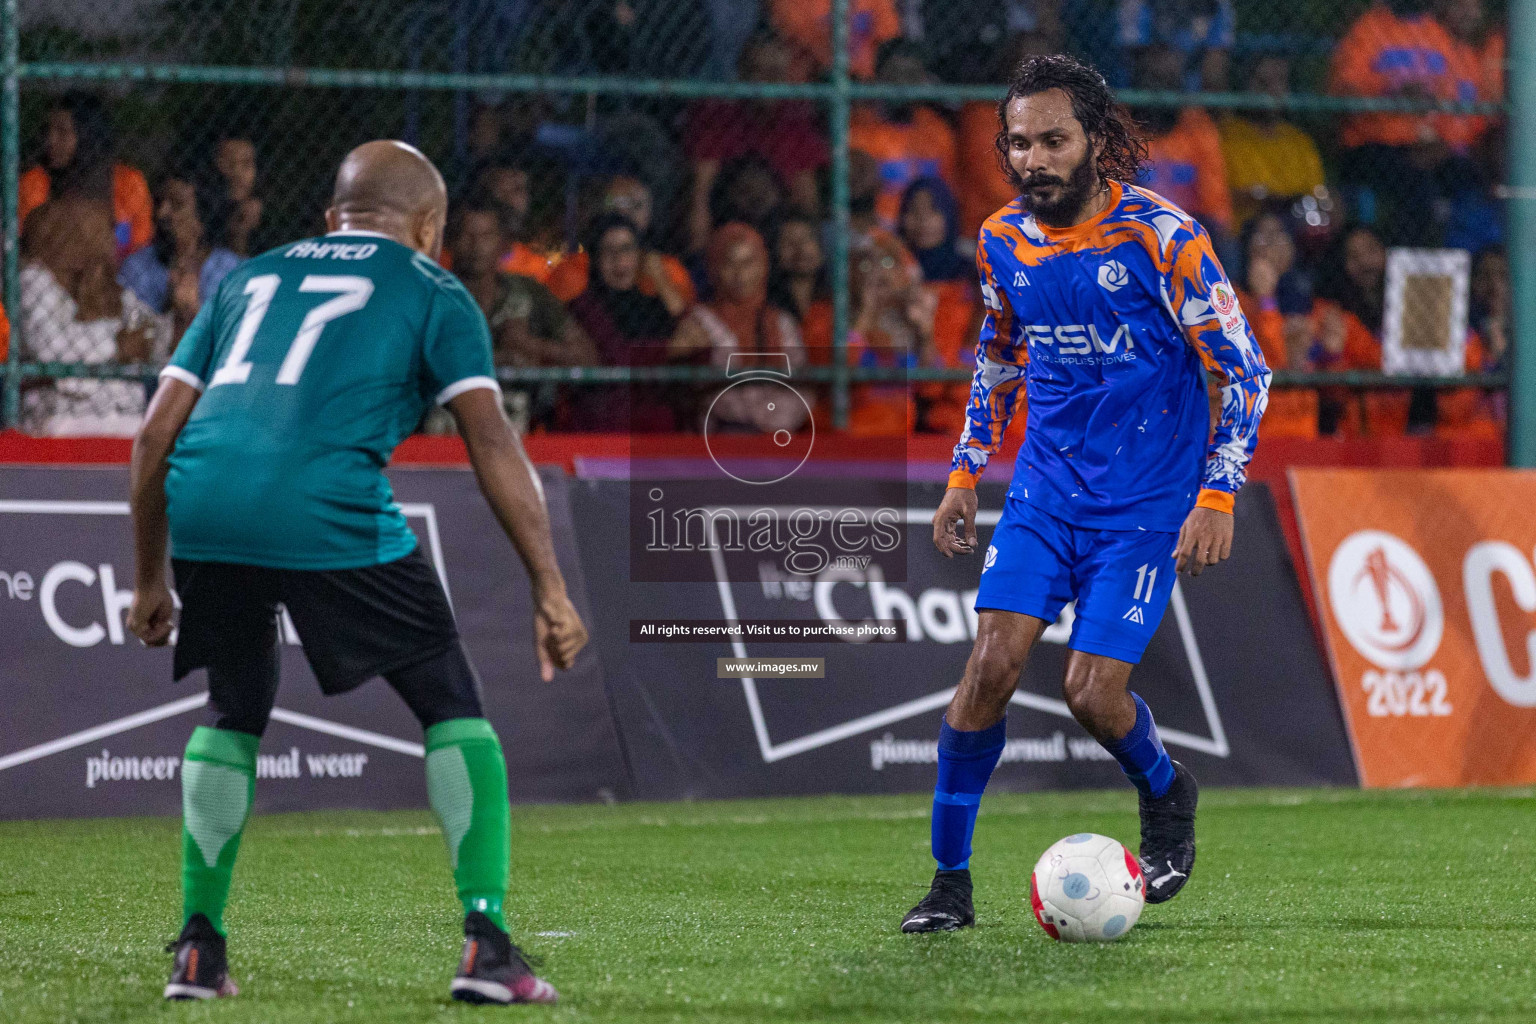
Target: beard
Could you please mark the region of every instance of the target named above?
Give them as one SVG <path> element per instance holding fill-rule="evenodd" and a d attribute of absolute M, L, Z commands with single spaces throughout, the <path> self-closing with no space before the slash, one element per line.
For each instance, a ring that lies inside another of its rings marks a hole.
<path fill-rule="evenodd" d="M 1100 186 L 1090 153 L 1071 171 L 1066 179 L 1047 174 L 1037 174 L 1022 179 L 1020 190 L 1022 208 L 1048 226 L 1062 227 L 1071 225 Z"/>

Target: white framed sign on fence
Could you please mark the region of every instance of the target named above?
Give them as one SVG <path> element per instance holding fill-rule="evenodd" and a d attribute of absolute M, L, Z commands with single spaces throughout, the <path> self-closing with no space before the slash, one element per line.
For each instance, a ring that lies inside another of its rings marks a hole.
<path fill-rule="evenodd" d="M 1382 368 L 1385 373 L 1454 376 L 1464 373 L 1471 255 L 1463 249 L 1389 249 L 1386 268 Z"/>

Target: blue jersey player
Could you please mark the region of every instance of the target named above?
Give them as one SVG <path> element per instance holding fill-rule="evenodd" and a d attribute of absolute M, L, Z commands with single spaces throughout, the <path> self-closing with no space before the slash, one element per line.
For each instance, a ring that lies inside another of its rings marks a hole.
<path fill-rule="evenodd" d="M 981 228 L 977 257 L 987 315 L 981 331 L 967 425 L 955 450 L 948 490 L 934 519 L 934 543 L 947 558 L 975 550 L 976 483 L 1022 397 L 1027 399 L 1027 427 L 1004 510 L 982 563 L 976 644 L 940 729 L 938 778 L 932 812 L 932 850 L 938 866 L 929 894 L 903 919 L 903 932 L 948 930 L 974 924 L 969 858 L 979 799 L 1004 747 L 1005 710 L 1034 643 L 1070 600 L 1077 603 L 1063 690 L 1075 719 L 1114 756 L 1140 792 L 1141 864 L 1149 903 L 1177 894 L 1194 867 L 1197 784 L 1188 769 L 1168 758 L 1147 705 L 1127 684 L 1169 601 L 1177 570 L 1195 574 L 1229 556 L 1234 506 L 1266 402 L 1269 372 L 1204 229 L 1179 207 L 1129 183 L 1145 150 L 1097 72 L 1065 56 L 1026 60 L 999 106 L 998 150 L 1002 169 L 1021 194 Z M 1223 377 L 1220 423 L 1211 431 L 1207 370 Z"/>
<path fill-rule="evenodd" d="M 149 646 L 168 643 L 174 602 L 166 580 L 167 539 L 181 608 L 173 676 L 208 670 L 208 722 L 192 731 L 183 761 L 182 922 L 167 999 L 203 999 L 236 994 L 227 967 L 224 912 L 236 858 L 254 795 L 257 751 L 278 691 L 277 606 L 287 609 L 323 693 L 342 693 L 380 675 L 401 695 L 424 729 L 427 792 L 441 825 L 464 913 L 465 942 L 452 998 L 474 1002 L 553 1002 L 555 989 L 533 973 L 505 931 L 510 829 L 506 765 L 442 587 L 395 502 L 382 468 L 433 402 L 448 407 L 458 425 L 483 492 L 528 569 L 534 592 L 534 636 L 545 679 L 569 665 L 587 638 L 556 563 L 542 491 L 501 408 L 486 320 L 465 289 L 438 265 L 447 202 L 442 177 L 420 151 L 383 139 L 355 148 L 339 168 L 326 236 L 292 242 L 248 261 L 226 278 L 181 339 L 135 442 L 131 474 L 137 576 L 128 625 Z"/>

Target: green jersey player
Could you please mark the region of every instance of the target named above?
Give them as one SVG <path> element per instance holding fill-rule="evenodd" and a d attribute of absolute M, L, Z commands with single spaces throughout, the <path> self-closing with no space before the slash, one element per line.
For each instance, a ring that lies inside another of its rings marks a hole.
<path fill-rule="evenodd" d="M 452 997 L 473 1002 L 551 1002 L 556 991 L 532 972 L 505 931 L 502 906 L 508 883 L 510 828 L 505 762 L 440 583 L 403 518 L 382 469 L 432 401 L 446 405 L 457 421 L 483 492 L 528 569 L 534 588 L 536 646 L 545 680 L 570 665 L 587 638 L 556 563 L 542 493 L 518 439 L 502 415 L 487 326 L 472 297 L 437 265 L 447 205 L 442 178 L 422 153 L 400 142 L 372 141 L 352 151 L 340 167 L 325 234 L 256 256 L 227 277 L 179 343 L 135 442 L 130 480 L 138 573 L 128 624 L 147 645 L 164 645 L 171 636 L 173 601 L 166 579 L 167 539 L 181 608 L 174 676 L 207 668 L 209 723 L 193 730 L 183 761 L 183 924 L 166 998 L 208 998 L 236 993 L 228 974 L 223 913 L 235 858 L 254 794 L 256 754 L 278 687 L 277 607 L 286 607 L 323 692 L 334 695 L 381 675 L 404 699 L 425 730 L 427 790 L 442 827 L 465 916 L 466 941 Z"/>

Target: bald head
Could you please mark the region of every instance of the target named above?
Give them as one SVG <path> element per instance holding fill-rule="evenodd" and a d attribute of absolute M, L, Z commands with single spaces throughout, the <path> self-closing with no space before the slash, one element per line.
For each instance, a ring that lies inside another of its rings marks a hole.
<path fill-rule="evenodd" d="M 349 153 L 339 168 L 327 221 L 331 230 L 358 229 L 379 231 L 434 257 L 441 243 L 442 225 L 446 215 L 447 199 L 444 181 L 432 162 L 416 148 L 395 140 L 375 140 L 359 146 Z"/>

